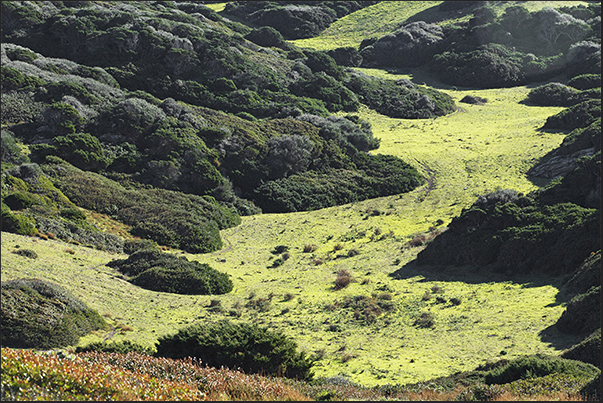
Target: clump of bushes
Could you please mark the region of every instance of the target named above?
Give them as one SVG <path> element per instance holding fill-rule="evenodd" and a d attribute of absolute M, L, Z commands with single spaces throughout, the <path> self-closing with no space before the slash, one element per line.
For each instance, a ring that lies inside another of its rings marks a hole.
<path fill-rule="evenodd" d="M 194 324 L 179 330 L 174 334 L 161 337 L 158 341 L 156 356 L 178 359 L 189 357 L 197 357 L 205 366 L 239 368 L 245 372 L 308 380 L 313 377 L 311 360 L 302 352 L 298 352 L 296 343 L 283 333 L 272 331 L 254 324 L 242 323 L 233 323 L 229 321 L 223 321 L 212 323 Z"/>
<path fill-rule="evenodd" d="M 593 365 L 574 360 L 564 359 L 559 357 L 540 355 L 532 355 L 518 358 L 510 361 L 502 360 L 494 365 L 490 368 L 485 367 L 478 367 L 478 370 L 486 370 L 484 376 L 484 382 L 487 384 L 503 384 L 512 382 L 521 379 L 534 378 L 546 376 L 552 374 L 566 374 L 578 377 L 592 378 L 600 374 L 600 370 Z"/>
<path fill-rule="evenodd" d="M 335 290 L 339 290 L 348 286 L 353 280 L 352 274 L 346 269 L 342 269 L 337 272 L 337 275 L 334 283 L 334 288 Z"/>
<path fill-rule="evenodd" d="M 104 319 L 95 311 L 89 308 L 82 302 L 62 287 L 54 283 L 34 278 L 24 279 L 1 282 L 1 313 L 2 325 L 1 334 L 3 346 L 18 348 L 29 348 L 48 349 L 76 345 L 80 337 L 94 330 L 101 329 L 106 326 Z"/>
<path fill-rule="evenodd" d="M 26 257 L 33 259 L 37 259 L 38 257 L 37 253 L 35 251 L 28 249 L 16 249 L 18 250 L 14 250 L 13 253 Z"/>
<path fill-rule="evenodd" d="M 578 90 L 560 83 L 554 82 L 533 88 L 528 94 L 528 100 L 532 103 L 542 106 L 570 106 L 574 104 L 574 100 Z"/>
<path fill-rule="evenodd" d="M 133 352 L 149 355 L 153 355 L 154 352 L 152 348 L 145 347 L 129 340 L 121 340 L 123 341 L 108 342 L 96 342 L 90 343 L 84 346 L 77 346 L 75 352 L 78 353 L 95 351 L 93 352 L 115 353 L 124 355 L 128 353 Z"/>
<path fill-rule="evenodd" d="M 425 312 L 426 313 L 423 313 L 414 321 L 413 325 L 418 327 L 421 328 L 431 328 L 435 327 L 435 321 L 433 316 L 431 313 Z"/>
<path fill-rule="evenodd" d="M 158 291 L 181 294 L 222 294 L 230 292 L 233 287 L 232 282 L 227 274 L 219 272 L 208 265 L 194 261 L 190 261 L 185 257 L 162 252 L 156 249 L 143 249 L 132 254 L 126 259 L 118 259 L 111 261 L 107 265 L 115 268 L 128 277 L 130 282 L 143 288 Z"/>

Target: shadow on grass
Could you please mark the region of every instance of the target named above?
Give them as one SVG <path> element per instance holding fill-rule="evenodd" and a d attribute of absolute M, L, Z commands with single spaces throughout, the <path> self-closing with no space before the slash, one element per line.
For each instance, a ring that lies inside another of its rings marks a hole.
<path fill-rule="evenodd" d="M 515 273 L 498 271 L 488 267 L 464 266 L 448 266 L 418 265 L 415 259 L 388 275 L 395 280 L 416 278 L 416 283 L 423 283 L 437 281 L 458 281 L 473 284 L 502 283 L 508 282 L 519 284 L 523 287 L 538 287 L 550 285 L 560 290 L 555 296 L 555 302 L 546 306 L 549 307 L 556 306 L 568 301 L 570 296 L 563 289 L 564 278 L 559 276 L 553 277 L 543 274 Z M 556 349 L 561 350 L 567 349 L 580 342 L 585 336 L 563 333 L 554 324 L 542 330 L 539 334 L 542 341 L 549 344 Z"/>
<path fill-rule="evenodd" d="M 539 336 L 543 342 L 548 343 L 555 348 L 559 350 L 564 350 L 568 349 L 576 344 L 580 343 L 587 336 L 583 335 L 580 335 L 564 333 L 559 330 L 555 323 L 539 332 Z"/>
<path fill-rule="evenodd" d="M 515 273 L 508 271 L 497 270 L 491 267 L 463 266 L 449 266 L 421 265 L 417 264 L 415 259 L 388 275 L 394 280 L 409 279 L 419 277 L 415 282 L 450 281 L 458 281 L 473 284 L 502 283 L 509 283 L 519 284 L 523 287 L 540 287 L 549 285 L 561 290 L 564 278 L 560 276 L 553 277 L 540 273 Z M 568 298 L 565 292 L 559 291 L 556 296 L 555 305 L 567 302 Z"/>

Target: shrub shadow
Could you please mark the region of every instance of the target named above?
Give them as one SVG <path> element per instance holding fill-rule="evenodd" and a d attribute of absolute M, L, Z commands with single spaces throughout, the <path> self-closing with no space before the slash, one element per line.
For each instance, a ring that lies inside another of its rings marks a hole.
<path fill-rule="evenodd" d="M 567 302 L 568 298 L 563 289 L 563 277 L 553 277 L 538 273 L 518 273 L 500 270 L 491 267 L 463 266 L 453 266 L 421 265 L 417 264 L 415 259 L 389 274 L 392 279 L 398 280 L 418 278 L 414 281 L 419 283 L 437 281 L 458 281 L 473 284 L 500 283 L 509 282 L 519 284 L 523 287 L 540 287 L 550 285 L 560 290 L 556 295 L 556 299 L 552 306 Z"/>

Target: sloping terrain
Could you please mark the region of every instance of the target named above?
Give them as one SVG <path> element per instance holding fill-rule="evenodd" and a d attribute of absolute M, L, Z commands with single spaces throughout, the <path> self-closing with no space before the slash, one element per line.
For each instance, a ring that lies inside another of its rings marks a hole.
<path fill-rule="evenodd" d="M 576 221 L 599 213 L 594 179 L 600 170 L 600 108 L 597 132 L 597 76 L 588 72 L 579 76 L 596 84 L 576 89 L 576 113 L 559 103 L 539 105 L 529 101 L 533 89 L 549 82 L 577 83 L 578 72 L 520 85 L 484 89 L 450 82 L 437 71 L 408 66 L 341 66 L 318 50 L 366 46 L 414 21 L 467 28 L 480 12 L 462 7 L 442 10 L 440 2 L 379 2 L 338 18 L 314 38 L 286 41 L 275 32 L 225 19 L 226 5 L 181 4 L 136 2 L 111 7 L 86 3 L 74 8 L 3 1 L 3 105 L 3 184 L 2 281 L 35 278 L 56 283 L 103 316 L 109 326 L 80 338 L 78 346 L 107 341 L 132 341 L 152 350 L 159 339 L 192 324 L 224 320 L 262 325 L 290 336 L 313 361 L 316 377 L 371 386 L 412 384 L 475 369 L 486 362 L 538 354 L 557 356 L 589 336 L 561 330 L 556 323 L 565 314 L 566 327 L 583 319 L 575 314 L 601 295 L 589 286 L 598 282 L 584 261 L 597 257 L 595 230 L 563 270 L 495 270 L 455 256 L 472 256 L 457 230 L 484 195 L 513 193 L 519 198 L 541 192 L 543 203 L 567 203 Z M 136 286 L 110 262 L 126 258 L 137 248 L 149 245 L 228 274 L 233 290 L 219 295 L 187 295 L 154 291 Z M 536 164 L 587 149 L 560 170 L 570 179 L 528 175 Z M 546 7 L 584 6 L 587 2 L 528 2 L 530 13 Z M 65 36 L 74 29 L 99 45 L 83 47 Z M 591 33 L 591 44 L 582 48 L 592 63 L 597 36 Z M 417 256 L 436 256 L 445 239 L 448 253 L 439 261 Z M 504 14 L 497 1 L 490 7 L 495 19 Z M 536 242 L 539 231 L 520 233 Z M 275 46 L 257 45 L 254 41 L 275 40 Z M 281 79 L 288 84 L 279 90 L 273 84 Z M 590 118 L 589 127 L 571 127 Z M 125 18 L 128 30 L 116 33 Z M 479 238 L 469 243 L 484 250 Z M 583 166 L 591 175 L 573 171 Z"/>

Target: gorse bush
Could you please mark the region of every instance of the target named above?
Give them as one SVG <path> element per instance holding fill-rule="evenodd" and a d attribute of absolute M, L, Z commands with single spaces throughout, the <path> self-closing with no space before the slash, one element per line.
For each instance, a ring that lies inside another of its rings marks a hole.
<path fill-rule="evenodd" d="M 225 366 L 231 368 L 239 368 L 245 372 L 307 380 L 312 379 L 311 362 L 304 352 L 298 352 L 296 343 L 286 335 L 252 324 L 224 321 L 212 323 L 201 323 L 182 328 L 176 334 L 160 337 L 157 346 L 156 357 L 177 358 L 194 357 L 199 359 L 202 364 L 215 367 Z"/>
<path fill-rule="evenodd" d="M 106 323 L 98 313 L 89 308 L 59 285 L 38 279 L 18 279 L 1 283 L 2 301 L 1 307 L 2 319 L 2 328 L 1 333 L 3 346 L 18 348 L 30 348 L 47 349 L 67 346 L 77 344 L 80 337 L 94 330 L 105 328 Z"/>
<path fill-rule="evenodd" d="M 158 291 L 182 294 L 222 294 L 230 292 L 234 286 L 228 275 L 217 271 L 206 264 L 193 261 L 154 249 L 143 249 L 133 253 L 126 259 L 118 259 L 111 261 L 107 265 L 115 268 L 127 276 L 132 283 L 146 289 Z"/>

